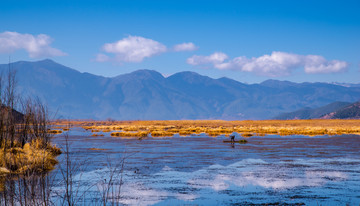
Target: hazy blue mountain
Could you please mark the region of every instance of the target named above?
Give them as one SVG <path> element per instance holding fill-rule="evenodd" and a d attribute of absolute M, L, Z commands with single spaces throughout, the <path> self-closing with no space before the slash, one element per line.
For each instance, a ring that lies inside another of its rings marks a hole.
<path fill-rule="evenodd" d="M 244 84 L 228 78 L 215 79 L 192 72 L 181 72 L 165 78 L 160 73 L 150 70 L 140 70 L 110 78 L 79 72 L 50 60 L 45 60 L 36 62 L 14 62 L 10 67 L 17 70 L 19 92 L 23 95 L 37 96 L 46 102 L 53 113 L 62 118 L 91 119 L 103 119 L 110 118 L 122 120 L 151 119 L 266 119 L 271 118 L 281 113 L 293 111 L 306 107 L 317 108 L 336 101 L 351 102 L 360 101 L 360 87 L 321 83 L 296 83 L 285 81 L 269 80 L 259 84 Z M 4 73 L 8 68 L 8 64 L 2 64 L 0 68 Z"/>
<path fill-rule="evenodd" d="M 56 63 L 51 60 L 42 60 L 44 61 L 32 62 L 25 62 L 23 61 L 12 63 L 11 68 L 16 70 L 17 74 L 18 89 L 22 97 L 29 96 L 37 96 L 46 102 L 54 115 L 60 115 L 66 118 L 95 118 L 95 112 L 99 106 L 103 90 L 111 79 L 105 78 L 86 73 L 81 73 L 75 70 Z M 0 69 L 3 71 L 8 69 L 8 65 L 0 65 Z"/>
<path fill-rule="evenodd" d="M 344 102 L 334 102 L 329 104 L 322 107 L 316 108 L 303 108 L 299 110 L 293 112 L 287 113 L 283 113 L 273 118 L 276 119 L 280 119 L 284 120 L 293 119 L 317 119 L 322 117 L 327 114 L 338 110 L 345 107 L 346 106 L 350 105 L 352 103 Z"/>
<path fill-rule="evenodd" d="M 360 119 L 360 101 L 359 101 L 336 110 L 330 113 L 323 116 L 322 118 L 327 119 Z"/>

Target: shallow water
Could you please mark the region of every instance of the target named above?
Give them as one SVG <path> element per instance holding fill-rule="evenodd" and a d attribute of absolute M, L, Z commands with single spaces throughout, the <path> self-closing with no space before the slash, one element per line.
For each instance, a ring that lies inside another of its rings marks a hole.
<path fill-rule="evenodd" d="M 92 137 L 90 132 L 77 128 L 69 131 L 72 155 L 79 161 L 86 161 L 86 168 L 76 176 L 76 180 L 82 183 L 83 190 L 87 190 L 85 201 L 90 201 L 101 188 L 109 177 L 108 161 L 115 165 L 122 157 L 126 156 L 125 170 L 123 174 L 124 184 L 121 189 L 121 203 L 134 205 L 247 205 L 268 203 L 275 204 L 338 205 L 360 205 L 360 136 L 352 135 L 330 137 L 326 136 L 309 137 L 299 136 L 280 137 L 280 136 L 250 137 L 247 144 L 231 144 L 221 142 L 225 137 L 212 138 L 205 135 L 185 137 L 149 138 L 141 140 L 110 137 L 107 132 L 104 137 Z M 53 141 L 58 145 L 64 145 L 64 135 L 56 135 Z M 99 148 L 107 150 L 89 150 L 89 148 Z"/>

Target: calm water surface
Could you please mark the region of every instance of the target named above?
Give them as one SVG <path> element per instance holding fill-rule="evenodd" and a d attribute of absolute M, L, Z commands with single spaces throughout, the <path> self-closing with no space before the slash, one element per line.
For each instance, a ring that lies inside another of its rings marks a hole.
<path fill-rule="evenodd" d="M 225 137 L 212 138 L 205 135 L 185 137 L 149 138 L 143 140 L 115 138 L 106 133 L 104 137 L 92 137 L 90 132 L 77 128 L 69 132 L 72 155 L 79 161 L 86 161 L 83 171 L 76 176 L 76 180 L 80 182 L 87 195 L 84 201 L 91 201 L 96 195 L 89 195 L 98 192 L 109 177 L 108 161 L 115 165 L 126 155 L 126 161 L 120 203 L 132 205 L 239 205 L 274 204 L 285 205 L 289 204 L 322 205 L 360 205 L 360 136 L 352 135 L 330 137 L 326 136 L 309 137 L 299 136 L 282 137 L 278 136 L 250 137 L 247 144 L 231 144 L 222 142 Z M 64 135 L 57 135 L 54 139 L 54 144 L 64 145 Z M 91 148 L 99 148 L 107 150 L 88 150 Z"/>

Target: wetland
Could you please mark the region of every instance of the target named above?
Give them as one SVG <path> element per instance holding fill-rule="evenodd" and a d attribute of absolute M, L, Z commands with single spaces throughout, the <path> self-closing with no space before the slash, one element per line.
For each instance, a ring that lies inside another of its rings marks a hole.
<path fill-rule="evenodd" d="M 262 205 L 358 205 L 360 201 L 360 137 L 358 133 L 358 121 L 324 121 L 316 120 L 317 124 L 304 121 L 295 122 L 278 121 L 269 123 L 265 121 L 251 121 L 242 123 L 209 121 L 203 122 L 181 122 L 182 126 L 188 124 L 195 131 L 191 134 L 179 135 L 182 129 L 174 122 L 161 121 L 157 122 L 146 121 L 106 123 L 92 122 L 72 122 L 71 127 L 61 122 L 53 125 L 58 129 L 65 128 L 64 133 L 54 135 L 53 143 L 61 147 L 66 141 L 70 142 L 72 157 L 79 162 L 84 162 L 85 167 L 77 171 L 73 180 L 82 186 L 77 190 L 87 192 L 79 199 L 79 203 L 89 204 L 99 198 L 98 193 L 108 187 L 108 182 L 113 176 L 114 167 L 121 164 L 120 181 L 112 181 L 112 188 L 121 195 L 116 199 L 109 196 L 109 202 L 115 201 L 122 205 Z M 296 134 L 283 135 L 276 128 L 291 128 L 287 131 L 309 130 L 330 132 L 320 135 L 316 133 L 310 135 Z M 130 132 L 135 133 L 139 130 L 149 133 L 145 136 L 113 136 L 114 132 Z M 225 143 L 222 140 L 228 140 L 231 133 L 235 134 L 237 140 L 246 138 L 247 144 Z M 153 136 L 150 131 L 174 131 L 178 128 L 178 134 Z M 213 128 L 218 130 L 221 125 L 224 134 L 210 135 L 205 132 L 206 128 Z M 258 131 L 262 128 L 273 130 L 268 134 Z M 59 157 L 60 165 L 65 161 Z M 59 169 L 55 169 L 53 173 L 59 173 Z M 337 134 L 343 130 L 344 134 Z M 123 129 L 130 127 L 134 129 Z M 253 127 L 254 131 L 248 129 Z"/>

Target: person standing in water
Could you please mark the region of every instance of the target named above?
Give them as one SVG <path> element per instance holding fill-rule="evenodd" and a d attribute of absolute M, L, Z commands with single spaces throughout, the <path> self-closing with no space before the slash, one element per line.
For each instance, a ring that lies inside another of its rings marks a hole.
<path fill-rule="evenodd" d="M 235 142 L 235 135 L 233 134 L 230 135 L 231 142 Z"/>

